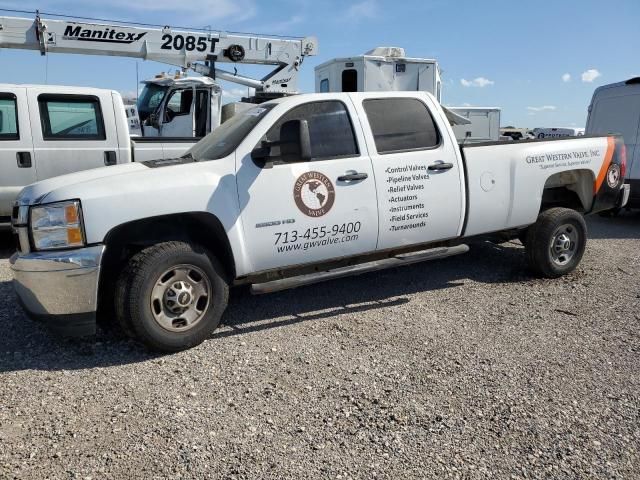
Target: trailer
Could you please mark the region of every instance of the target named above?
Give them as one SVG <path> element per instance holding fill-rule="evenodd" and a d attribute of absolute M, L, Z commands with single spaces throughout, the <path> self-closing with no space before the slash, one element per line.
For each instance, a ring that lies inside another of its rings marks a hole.
<path fill-rule="evenodd" d="M 377 47 L 360 56 L 336 58 L 315 67 L 315 87 L 317 93 L 343 92 L 423 91 L 431 94 L 442 104 L 442 83 L 440 67 L 436 59 L 408 57 L 404 49 L 399 47 Z M 454 129 L 457 140 L 466 142 L 494 140 L 499 140 L 500 109 L 493 107 L 449 107 L 444 109 Z"/>
<path fill-rule="evenodd" d="M 454 125 L 453 130 L 457 139 L 461 140 L 467 143 L 490 141 L 498 141 L 500 138 L 500 123 L 501 109 L 496 107 L 447 107 L 454 113 L 468 119 L 470 123 L 466 125 Z"/>
<path fill-rule="evenodd" d="M 407 57 L 404 49 L 397 47 L 379 47 L 371 50 L 363 55 L 351 57 L 336 58 L 315 67 L 315 80 L 316 92 L 323 93 L 330 92 L 417 91 L 431 92 L 440 102 L 441 98 L 441 72 L 437 61 L 433 59 Z"/>

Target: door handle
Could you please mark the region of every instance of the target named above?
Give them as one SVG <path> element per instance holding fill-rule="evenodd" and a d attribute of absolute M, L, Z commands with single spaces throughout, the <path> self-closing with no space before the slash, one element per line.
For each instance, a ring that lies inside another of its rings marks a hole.
<path fill-rule="evenodd" d="M 429 166 L 428 165 L 428 170 L 433 171 L 445 171 L 450 169 L 454 167 L 453 163 L 436 163 Z"/>
<path fill-rule="evenodd" d="M 18 168 L 31 168 L 32 166 L 31 153 L 29 152 L 17 152 L 16 155 Z"/>
<path fill-rule="evenodd" d="M 104 154 L 104 164 L 107 166 L 115 165 L 117 164 L 117 160 L 116 153 L 115 151 L 105 151 Z"/>
<path fill-rule="evenodd" d="M 357 181 L 364 180 L 368 178 L 368 174 L 366 173 L 362 173 L 354 172 L 352 173 L 348 173 L 344 175 L 337 178 L 337 180 L 342 182 L 353 181 Z"/>

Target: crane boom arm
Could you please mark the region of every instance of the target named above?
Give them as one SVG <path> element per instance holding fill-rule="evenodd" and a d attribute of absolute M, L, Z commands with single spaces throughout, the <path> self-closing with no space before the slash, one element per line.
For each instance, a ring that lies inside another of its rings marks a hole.
<path fill-rule="evenodd" d="M 201 74 L 230 81 L 253 87 L 262 92 L 278 94 L 296 93 L 298 68 L 306 56 L 317 54 L 317 40 L 313 37 L 298 39 L 275 38 L 246 34 L 232 34 L 215 31 L 197 31 L 175 30 L 168 26 L 161 28 L 148 28 L 123 24 L 105 24 L 53 19 L 42 19 L 38 13 L 34 19 L 0 16 L 0 48 L 39 50 L 43 56 L 48 53 L 61 53 L 118 56 L 151 60 L 186 69 L 192 69 Z M 277 68 L 259 81 L 215 68 L 216 63 L 272 65 Z"/>

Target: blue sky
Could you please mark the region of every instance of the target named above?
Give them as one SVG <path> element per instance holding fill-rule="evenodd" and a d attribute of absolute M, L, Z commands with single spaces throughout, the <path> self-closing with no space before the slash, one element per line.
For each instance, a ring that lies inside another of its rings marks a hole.
<path fill-rule="evenodd" d="M 502 124 L 521 126 L 585 126 L 587 105 L 596 86 L 640 75 L 640 57 L 638 50 L 640 27 L 640 0 L 535 1 L 413 0 L 409 1 L 367 0 L 344 1 L 334 0 L 105 0 L 1 1 L 0 7 L 117 19 L 150 23 L 200 27 L 208 25 L 213 29 L 307 36 L 316 35 L 319 40 L 319 56 L 308 58 L 301 70 L 300 89 L 310 93 L 314 88 L 314 66 L 335 57 L 357 55 L 377 46 L 399 46 L 405 48 L 409 56 L 435 58 L 440 62 L 444 80 L 443 102 L 450 105 L 498 106 L 503 108 Z M 103 87 L 131 93 L 136 87 L 136 60 L 130 59 L 55 54 L 41 57 L 38 52 L 1 50 L 1 83 L 45 83 Z M 141 80 L 168 69 L 160 63 L 137 61 Z M 256 67 L 239 67 L 239 73 L 260 76 Z M 234 85 L 225 85 L 231 95 L 240 93 Z"/>

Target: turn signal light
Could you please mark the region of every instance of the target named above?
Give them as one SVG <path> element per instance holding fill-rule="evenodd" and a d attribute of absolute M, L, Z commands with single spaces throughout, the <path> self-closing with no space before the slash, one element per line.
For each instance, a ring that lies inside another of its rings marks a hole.
<path fill-rule="evenodd" d="M 83 238 L 81 229 L 78 227 L 68 227 L 67 230 L 67 235 L 68 243 L 71 245 L 79 244 L 83 242 Z"/>

